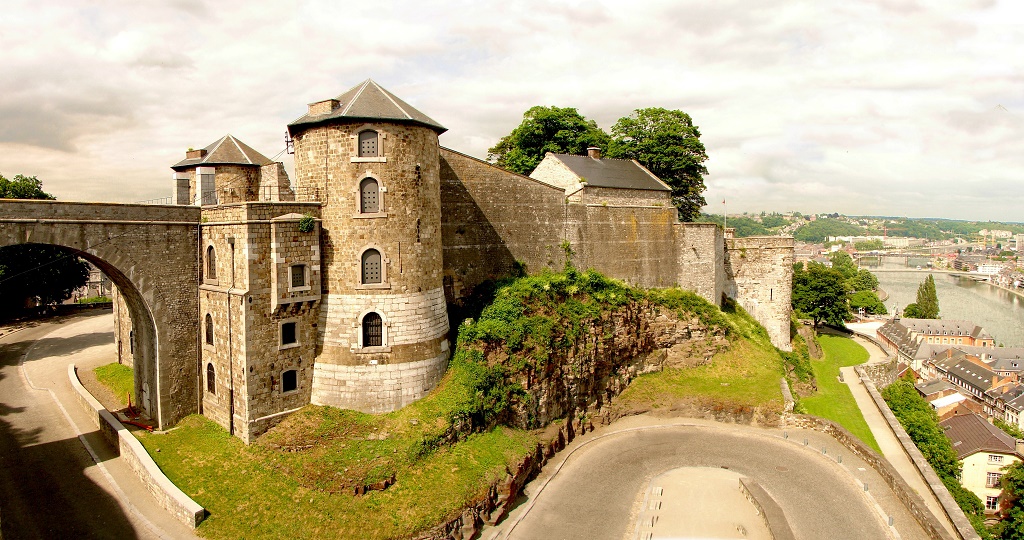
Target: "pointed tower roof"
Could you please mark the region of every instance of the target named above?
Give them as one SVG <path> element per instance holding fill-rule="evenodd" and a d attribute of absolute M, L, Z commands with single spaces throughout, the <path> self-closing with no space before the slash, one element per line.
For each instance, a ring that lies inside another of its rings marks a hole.
<path fill-rule="evenodd" d="M 379 85 L 370 78 L 333 99 L 310 104 L 309 112 L 288 125 L 290 131 L 295 127 L 301 128 L 338 119 L 378 121 L 382 120 L 420 125 L 434 130 L 439 134 L 446 132 L 446 128 Z"/>
<path fill-rule="evenodd" d="M 183 170 L 191 167 L 203 165 L 224 165 L 225 164 L 263 166 L 274 162 L 229 134 L 200 150 L 187 152 L 185 159 L 171 166 L 175 170 Z"/>

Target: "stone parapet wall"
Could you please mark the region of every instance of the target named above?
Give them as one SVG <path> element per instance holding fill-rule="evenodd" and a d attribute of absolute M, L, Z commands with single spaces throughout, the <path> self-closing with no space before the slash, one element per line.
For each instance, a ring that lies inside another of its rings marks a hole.
<path fill-rule="evenodd" d="M 362 365 L 341 365 L 319 362 L 314 366 L 312 403 L 362 411 L 370 413 L 382 413 L 396 410 L 423 397 L 439 383 L 447 368 L 450 353 L 446 350 L 434 358 L 413 362 L 394 364 Z"/>
<path fill-rule="evenodd" d="M 725 253 L 723 230 L 714 223 L 678 223 L 673 228 L 675 240 L 675 252 L 677 256 L 677 283 L 681 288 L 692 290 L 712 304 L 720 305 L 725 281 L 724 263 Z"/>
<path fill-rule="evenodd" d="M 746 237 L 746 238 L 726 238 L 725 293 L 734 299 L 766 329 L 773 345 L 785 351 L 791 350 L 790 338 L 791 306 L 794 242 L 793 237 Z"/>
<path fill-rule="evenodd" d="M 622 280 L 632 285 L 642 287 L 669 287 L 677 284 L 677 266 L 674 230 L 677 220 L 677 212 L 674 206 L 653 207 L 577 204 L 570 202 L 567 206 L 566 236 L 574 253 L 573 261 L 577 268 L 584 269 L 592 268 L 610 277 Z"/>
<path fill-rule="evenodd" d="M 672 209 L 675 213 L 676 209 L 672 203 L 669 191 L 661 191 L 597 187 L 587 185 L 579 194 L 579 202 L 586 204 L 591 204 L 613 206 L 630 206 Z M 677 215 L 675 221 L 679 221 Z"/>

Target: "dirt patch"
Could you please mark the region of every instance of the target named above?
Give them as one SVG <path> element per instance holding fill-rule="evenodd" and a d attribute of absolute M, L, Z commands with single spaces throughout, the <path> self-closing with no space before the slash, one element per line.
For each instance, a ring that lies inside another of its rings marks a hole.
<path fill-rule="evenodd" d="M 126 405 L 124 399 L 118 399 L 108 387 L 98 381 L 93 370 L 81 368 L 77 370 L 78 377 L 83 386 L 109 411 L 115 411 L 123 409 Z"/>

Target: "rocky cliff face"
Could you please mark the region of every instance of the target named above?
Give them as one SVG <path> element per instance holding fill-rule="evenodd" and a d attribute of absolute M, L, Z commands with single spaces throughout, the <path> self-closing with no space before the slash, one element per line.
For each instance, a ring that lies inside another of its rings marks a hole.
<path fill-rule="evenodd" d="M 496 346 L 485 351 L 488 364 L 503 363 L 509 365 L 508 373 L 511 381 L 519 384 L 528 396 L 517 403 L 508 424 L 525 429 L 537 429 L 560 419 L 572 420 L 598 410 L 613 397 L 619 394 L 638 375 L 662 370 L 667 367 L 690 367 L 707 363 L 714 354 L 728 345 L 724 328 L 709 327 L 694 316 L 681 318 L 675 311 L 642 299 L 603 313 L 598 317 L 583 321 L 574 333 L 564 325 L 557 325 L 551 342 L 557 345 L 542 351 L 528 351 L 533 361 L 524 364 L 517 355 L 510 355 Z"/>

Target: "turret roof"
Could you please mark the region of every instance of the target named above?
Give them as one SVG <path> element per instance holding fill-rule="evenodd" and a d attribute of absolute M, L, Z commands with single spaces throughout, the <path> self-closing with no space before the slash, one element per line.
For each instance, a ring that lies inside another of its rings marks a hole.
<path fill-rule="evenodd" d="M 175 170 L 183 170 L 191 167 L 203 165 L 228 164 L 262 166 L 273 163 L 273 161 L 232 136 L 228 134 L 204 148 L 205 152 L 202 156 L 194 158 L 187 158 L 171 166 Z"/>
<path fill-rule="evenodd" d="M 288 128 L 318 124 L 337 119 L 378 121 L 383 120 L 421 125 L 432 129 L 439 134 L 448 131 L 445 127 L 383 88 L 370 78 L 333 99 L 338 101 L 337 107 L 323 114 L 306 114 L 289 124 Z"/>

